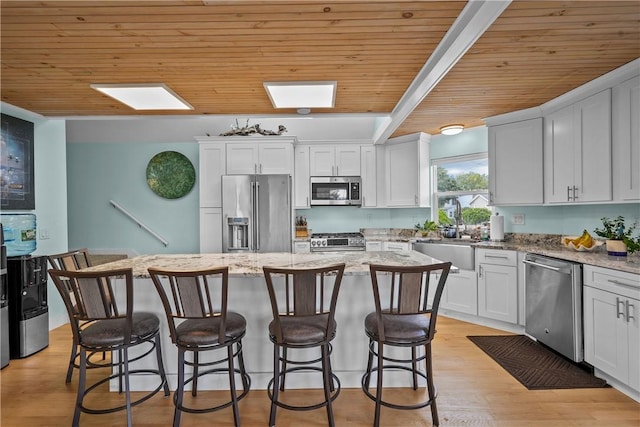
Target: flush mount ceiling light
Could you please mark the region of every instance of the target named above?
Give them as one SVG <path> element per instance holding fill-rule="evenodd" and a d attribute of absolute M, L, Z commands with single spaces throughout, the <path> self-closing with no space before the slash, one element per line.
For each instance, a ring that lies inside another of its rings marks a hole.
<path fill-rule="evenodd" d="M 455 135 L 460 133 L 463 131 L 464 127 L 463 125 L 449 125 L 441 128 L 440 129 L 441 134 L 448 135 Z"/>
<path fill-rule="evenodd" d="M 334 105 L 337 81 L 307 81 L 305 82 L 264 82 L 264 86 L 272 103 L 275 108 L 294 108 L 304 111 L 299 114 L 308 114 L 309 108 L 333 108 Z"/>
<path fill-rule="evenodd" d="M 164 84 L 161 83 L 157 84 L 90 84 L 92 88 L 101 92 L 127 105 L 136 110 L 193 110 L 192 106 L 182 99 Z"/>

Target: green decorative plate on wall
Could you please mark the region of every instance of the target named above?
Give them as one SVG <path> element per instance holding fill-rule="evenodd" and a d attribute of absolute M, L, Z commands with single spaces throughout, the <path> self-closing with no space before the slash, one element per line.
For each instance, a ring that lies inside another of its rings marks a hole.
<path fill-rule="evenodd" d="M 190 192 L 194 185 L 195 181 L 195 170 L 190 160 L 182 154 L 174 151 L 165 151 L 157 154 L 149 161 L 146 171 L 146 176 L 148 185 L 152 191 L 161 197 L 168 199 L 176 199 L 184 196 Z"/>

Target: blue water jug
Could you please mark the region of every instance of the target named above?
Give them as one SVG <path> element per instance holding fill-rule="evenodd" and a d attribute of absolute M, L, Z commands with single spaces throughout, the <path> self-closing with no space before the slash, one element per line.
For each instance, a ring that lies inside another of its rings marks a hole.
<path fill-rule="evenodd" d="M 2 223 L 6 248 L 8 257 L 13 256 L 20 256 L 30 254 L 36 250 L 37 243 L 36 224 L 36 214 L 10 214 L 2 213 L 0 222 Z"/>

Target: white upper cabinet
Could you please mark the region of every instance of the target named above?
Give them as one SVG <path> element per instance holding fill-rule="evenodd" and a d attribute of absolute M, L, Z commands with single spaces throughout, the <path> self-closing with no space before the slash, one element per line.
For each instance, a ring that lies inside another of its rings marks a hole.
<path fill-rule="evenodd" d="M 429 156 L 427 134 L 418 134 L 389 139 L 385 145 L 385 183 L 386 205 L 390 207 L 428 207 L 430 198 L 429 177 Z"/>
<path fill-rule="evenodd" d="M 623 202 L 640 200 L 640 75 L 624 82 L 613 88 L 612 99 L 612 107 L 613 127 L 612 132 L 613 144 L 613 192 L 615 201 Z"/>
<path fill-rule="evenodd" d="M 301 208 L 310 208 L 310 188 L 309 155 L 310 146 L 302 146 L 296 146 L 294 152 L 294 164 L 295 168 L 294 175 L 294 204 L 296 209 Z"/>
<path fill-rule="evenodd" d="M 542 117 L 526 120 L 493 126 L 489 126 L 488 131 L 489 192 L 490 204 L 494 206 L 505 205 L 543 204 L 543 130 Z"/>
<path fill-rule="evenodd" d="M 226 173 L 226 152 L 224 143 L 206 142 L 199 142 L 199 186 L 200 208 L 222 207 L 221 196 L 221 176 Z"/>
<path fill-rule="evenodd" d="M 293 170 L 293 147 L 291 143 L 283 142 L 257 142 L 227 143 L 227 174 L 292 174 Z"/>
<path fill-rule="evenodd" d="M 607 89 L 580 101 L 545 116 L 544 155 L 545 203 L 570 203 L 603 202 L 612 200 L 611 123 L 611 90 Z"/>
<path fill-rule="evenodd" d="M 376 154 L 376 147 L 372 146 L 363 146 L 360 151 L 361 155 L 362 201 L 362 207 L 377 207 L 377 185 L 376 162 L 377 157 Z"/>
<path fill-rule="evenodd" d="M 360 176 L 361 172 L 360 160 L 360 145 L 346 145 L 342 146 L 330 145 L 315 145 L 310 147 L 310 176 Z"/>

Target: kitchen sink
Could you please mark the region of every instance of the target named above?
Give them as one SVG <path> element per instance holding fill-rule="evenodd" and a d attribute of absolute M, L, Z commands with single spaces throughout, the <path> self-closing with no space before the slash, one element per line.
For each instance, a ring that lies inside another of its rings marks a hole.
<path fill-rule="evenodd" d="M 450 260 L 455 267 L 464 270 L 475 270 L 475 249 L 468 241 L 460 240 L 450 241 L 445 241 L 417 242 L 413 244 L 413 249 L 419 252 L 445 262 Z"/>

